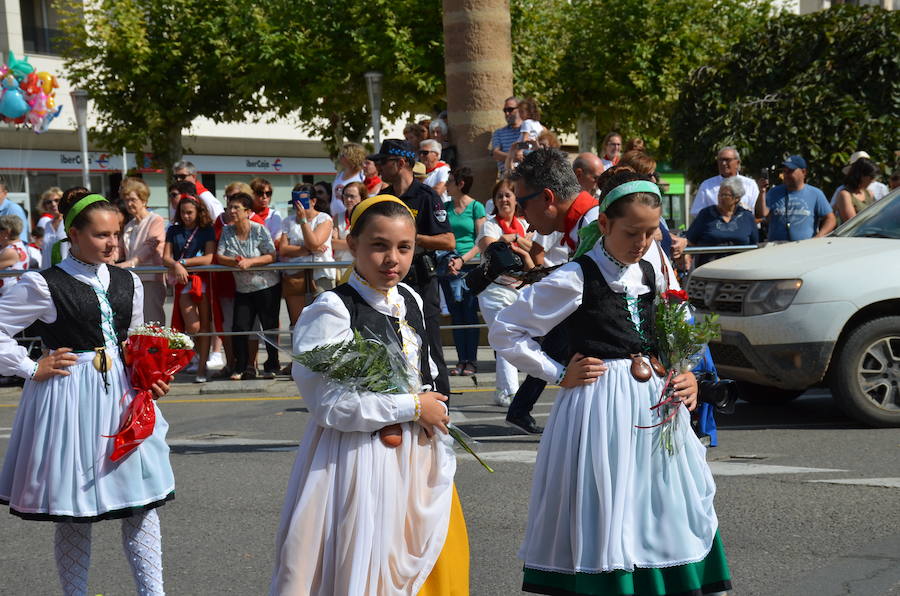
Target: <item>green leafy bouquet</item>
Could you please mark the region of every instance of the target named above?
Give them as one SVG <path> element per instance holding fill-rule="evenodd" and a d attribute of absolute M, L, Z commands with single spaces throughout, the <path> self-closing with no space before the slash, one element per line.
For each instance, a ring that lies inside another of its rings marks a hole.
<path fill-rule="evenodd" d="M 417 394 L 421 392 L 419 377 L 410 367 L 404 354 L 396 345 L 365 337 L 355 328 L 352 337 L 344 341 L 315 347 L 311 350 L 291 356 L 296 362 L 351 391 L 365 391 L 384 394 Z M 489 471 L 494 472 L 475 452 L 468 442 L 468 436 L 453 424 L 448 424 L 449 434 L 460 447 L 470 454 Z M 378 431 L 385 445 L 396 446 L 400 444 L 400 425 L 390 425 Z"/>
<path fill-rule="evenodd" d="M 659 295 L 656 301 L 655 320 L 658 346 L 660 359 L 668 371 L 659 402 L 650 409 L 658 411 L 663 420 L 651 426 L 638 426 L 638 428 L 652 428 L 661 427 L 660 438 L 661 444 L 671 455 L 676 451 L 675 436 L 678 421 L 677 415 L 681 402 L 675 395 L 675 389 L 672 381 L 674 376 L 692 370 L 702 359 L 702 351 L 706 343 L 720 335 L 720 326 L 717 315 L 712 315 L 699 322 L 695 322 L 689 310 L 688 294 L 683 290 L 673 290 L 669 289 Z"/>

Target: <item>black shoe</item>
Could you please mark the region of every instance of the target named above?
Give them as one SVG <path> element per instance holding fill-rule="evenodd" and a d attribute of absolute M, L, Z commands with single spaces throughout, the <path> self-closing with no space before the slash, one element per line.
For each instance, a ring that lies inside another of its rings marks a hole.
<path fill-rule="evenodd" d="M 254 368 L 248 368 L 241 376 L 241 380 L 254 380 L 258 378 L 258 371 Z"/>
<path fill-rule="evenodd" d="M 527 434 L 537 435 L 542 434 L 543 428 L 537 425 L 533 417 L 527 414 L 523 415 L 512 415 L 508 414 L 506 418 L 507 424 L 521 430 Z"/>
<path fill-rule="evenodd" d="M 277 375 L 277 372 L 272 370 L 268 370 L 266 369 L 260 374 L 260 378 L 265 379 L 275 379 Z"/>

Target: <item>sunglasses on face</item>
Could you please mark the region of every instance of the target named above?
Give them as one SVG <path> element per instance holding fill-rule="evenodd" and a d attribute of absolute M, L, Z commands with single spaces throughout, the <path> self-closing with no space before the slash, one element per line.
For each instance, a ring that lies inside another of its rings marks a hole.
<path fill-rule="evenodd" d="M 273 191 L 271 190 L 267 190 L 262 192 L 256 193 L 257 196 L 261 196 L 272 197 L 273 193 Z"/>
<path fill-rule="evenodd" d="M 527 201 L 536 197 L 544 192 L 544 189 L 534 192 L 523 197 L 515 196 L 516 203 L 519 208 L 524 209 Z"/>
<path fill-rule="evenodd" d="M 503 112 L 508 114 L 514 112 L 519 108 L 516 107 L 504 107 L 503 110 Z"/>
<path fill-rule="evenodd" d="M 190 175 L 191 174 L 174 174 L 173 178 L 177 181 L 183 181 L 187 179 Z"/>
<path fill-rule="evenodd" d="M 436 153 L 436 152 L 429 150 L 422 150 L 418 152 L 418 154 L 424 156 L 429 154 L 430 153 Z"/>

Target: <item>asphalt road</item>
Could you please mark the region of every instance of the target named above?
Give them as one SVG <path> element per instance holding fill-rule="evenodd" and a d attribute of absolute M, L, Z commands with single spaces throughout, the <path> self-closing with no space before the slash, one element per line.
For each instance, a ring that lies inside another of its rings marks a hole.
<path fill-rule="evenodd" d="M 771 408 L 740 403 L 736 415 L 720 418 L 719 446 L 707 452 L 718 485 L 717 509 L 737 595 L 775 595 L 900 594 L 900 429 L 865 429 L 843 416 L 825 393 L 811 392 L 791 404 Z M 200 395 L 197 385 L 179 384 L 161 407 L 171 426 L 169 435 L 178 497 L 161 509 L 166 587 L 170 595 L 265 595 L 272 566 L 273 540 L 295 447 L 309 418 L 292 382 L 283 381 L 206 385 Z M 496 474 L 489 474 L 469 457 L 460 456 L 457 483 L 467 519 L 471 549 L 471 583 L 473 595 L 512 595 L 520 593 L 521 565 L 515 555 L 523 534 L 537 438 L 519 435 L 503 423 L 503 410 L 490 405 L 490 392 L 472 387 L 453 398 L 455 422 L 478 439 Z M 39 595 L 59 593 L 53 558 L 51 523 L 26 522 L 5 513 L 0 516 L 0 595 Z M 109 596 L 135 593 L 120 545 L 119 521 L 95 523 L 90 593 Z M 17 390 L 0 390 L 0 455 L 4 454 L 18 399 Z M 556 390 L 549 390 L 536 409 L 539 420 L 545 420 Z"/>

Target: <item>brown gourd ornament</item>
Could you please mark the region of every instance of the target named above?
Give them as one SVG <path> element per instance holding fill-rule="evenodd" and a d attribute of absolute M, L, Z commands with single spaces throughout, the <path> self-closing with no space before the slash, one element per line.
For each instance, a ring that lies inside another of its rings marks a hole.
<path fill-rule="evenodd" d="M 629 354 L 632 361 L 630 371 L 634 379 L 640 382 L 646 382 L 652 377 L 652 371 L 650 366 L 644 360 L 642 354 Z"/>
<path fill-rule="evenodd" d="M 668 371 L 666 369 L 658 359 L 656 356 L 651 355 L 649 358 L 651 367 L 656 374 L 660 377 L 665 377 Z"/>

